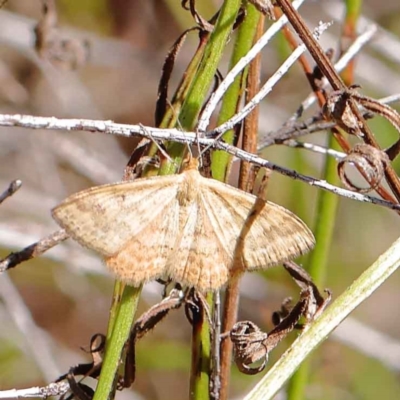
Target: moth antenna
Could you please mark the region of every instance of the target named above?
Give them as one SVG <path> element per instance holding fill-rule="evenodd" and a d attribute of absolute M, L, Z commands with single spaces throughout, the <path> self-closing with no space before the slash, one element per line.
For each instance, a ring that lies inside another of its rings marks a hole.
<path fill-rule="evenodd" d="M 183 127 L 179 119 L 179 115 L 178 114 L 171 103 L 168 98 L 167 101 L 168 105 L 172 111 L 173 115 L 174 115 L 175 123 L 179 130 L 184 131 Z M 189 157 L 190 158 L 184 157 L 183 160 L 186 164 L 187 163 L 193 158 L 193 153 L 192 153 L 190 145 L 187 143 L 186 144 L 188 153 L 190 154 Z"/>
<path fill-rule="evenodd" d="M 179 128 L 182 132 L 183 130 L 182 124 L 181 124 L 179 119 L 179 115 L 176 111 L 169 99 L 167 99 L 168 106 L 169 106 L 173 114 L 174 118 L 174 122 L 178 128 L 178 130 Z"/>
<path fill-rule="evenodd" d="M 157 147 L 161 154 L 168 160 L 175 165 L 176 169 L 177 167 L 177 166 L 175 162 L 156 140 L 153 137 L 150 131 L 146 129 L 146 127 L 140 123 L 139 122 L 139 126 L 145 135 L 146 134 Z"/>
<path fill-rule="evenodd" d="M 194 157 L 194 156 L 191 148 L 188 144 L 187 146 L 188 150 L 188 155 L 189 159 L 195 158 Z"/>
<path fill-rule="evenodd" d="M 199 159 L 202 160 L 202 156 L 211 148 L 214 146 L 214 142 L 215 143 L 226 133 L 221 133 L 215 138 L 213 142 L 201 150 L 200 145 L 199 139 L 199 135 L 197 131 L 196 130 L 197 146 L 198 144 L 199 154 Z"/>
<path fill-rule="evenodd" d="M 196 130 L 196 142 L 198 158 L 199 162 L 199 166 L 202 167 L 203 167 L 203 162 L 202 155 L 204 154 L 201 150 L 200 142 L 199 137 L 200 139 L 200 135 L 199 131 Z"/>

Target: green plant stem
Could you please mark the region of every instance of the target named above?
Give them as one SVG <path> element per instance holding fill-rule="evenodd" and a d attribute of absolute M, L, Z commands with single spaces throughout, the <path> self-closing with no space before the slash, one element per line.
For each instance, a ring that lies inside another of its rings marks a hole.
<path fill-rule="evenodd" d="M 204 52 L 204 55 L 184 105 L 180 118 L 181 123 L 184 128 L 192 128 L 197 118 L 210 87 L 213 81 L 220 61 L 230 35 L 241 4 L 241 0 L 226 0 L 221 8 L 219 16 Z"/>
<path fill-rule="evenodd" d="M 106 337 L 107 341 L 110 340 L 118 313 L 120 308 L 122 294 L 124 290 L 125 284 L 117 280 L 115 280 L 114 285 L 112 302 L 111 304 L 108 324 Z"/>
<path fill-rule="evenodd" d="M 193 400 L 204 400 L 209 399 L 210 383 L 210 356 L 211 352 L 210 331 L 209 323 L 203 311 L 198 321 L 193 320 L 192 339 L 192 353 L 190 381 L 190 394 L 189 398 Z M 211 310 L 212 298 L 211 293 L 207 297 L 207 302 Z"/>
<path fill-rule="evenodd" d="M 346 8 L 346 14 L 354 20 L 357 20 L 360 14 L 360 13 L 362 6 L 363 0 L 345 0 Z"/>
<path fill-rule="evenodd" d="M 247 13 L 246 18 L 240 26 L 230 62 L 229 70 L 236 65 L 238 61 L 248 53 L 254 42 L 254 38 L 260 13 L 251 5 L 246 8 Z M 245 89 L 245 85 L 248 68 L 245 68 L 235 79 L 226 92 L 223 99 L 217 125 L 220 125 L 230 119 L 237 112 L 242 94 Z M 221 181 L 225 181 L 229 162 L 232 156 L 223 151 L 215 151 L 212 155 L 212 174 L 213 178 Z M 232 144 L 234 139 L 234 132 L 231 130 L 225 133 L 223 138 L 226 143 Z"/>
<path fill-rule="evenodd" d="M 316 242 L 316 246 L 314 250 L 310 255 L 309 261 L 307 265 L 307 269 L 310 273 L 315 283 L 319 287 L 323 287 L 325 279 L 330 248 L 335 224 L 337 208 L 339 197 L 329 192 L 319 191 L 316 215 L 316 221 L 314 231 Z M 306 387 L 308 383 L 310 375 L 310 361 L 306 360 L 293 377 L 290 382 L 288 390 L 288 400 L 300 400 L 305 398 Z M 337 175 L 335 158 L 327 156 L 325 160 L 325 166 L 323 179 L 335 185 L 340 183 Z M 328 141 L 328 148 L 332 148 L 337 150 L 341 150 L 331 134 Z"/>
<path fill-rule="evenodd" d="M 208 42 L 208 37 L 205 36 L 201 38 L 198 47 L 186 70 L 178 89 L 174 95 L 172 102 L 172 107 L 168 108 L 160 126 L 171 128 L 178 126 L 179 128 L 183 125 L 180 122 L 180 116 L 181 112 L 185 112 L 185 100 L 189 94 L 192 83 L 196 78 L 196 73 L 201 62 L 206 47 Z M 174 162 L 166 160 L 162 163 L 159 173 L 161 175 L 171 174 L 175 172 L 175 166 L 181 164 L 185 149 L 185 146 L 179 143 L 173 142 L 168 144 L 167 148 L 169 156 Z M 187 127 L 191 131 L 193 127 Z"/>
<path fill-rule="evenodd" d="M 357 307 L 364 301 L 388 279 L 397 269 L 400 265 L 400 238 L 368 268 L 346 291 L 342 293 L 324 313 L 304 332 L 298 338 L 261 380 L 256 386 L 243 400 L 268 400 L 273 398 L 277 392 L 281 389 L 285 382 L 293 373 L 310 353 Z"/>
<path fill-rule="evenodd" d="M 191 82 L 189 89 L 184 91 L 186 95 L 179 113 L 180 128 L 193 130 L 202 106 L 212 84 L 219 64 L 228 40 L 232 32 L 233 26 L 241 4 L 241 0 L 226 0 L 221 9 L 212 33 L 208 35 L 203 34 L 201 46 L 206 43 L 204 50 L 200 47 L 196 54 L 197 58 L 202 52 L 202 57 L 196 72 L 191 72 L 191 76 L 186 76 L 186 83 Z M 192 364 L 190 383 L 190 399 L 209 399 L 210 357 L 210 328 L 207 320 L 193 326 L 192 341 Z M 169 174 L 175 172 L 175 163 L 180 161 L 185 150 L 185 146 L 175 143 L 168 145 L 168 153 L 174 162 L 164 162 L 160 170 L 160 174 Z"/>
<path fill-rule="evenodd" d="M 203 57 L 193 80 L 192 84 L 179 115 L 179 120 L 183 129 L 192 130 L 195 125 L 205 99 L 212 84 L 227 43 L 230 36 L 241 4 L 241 0 L 225 0 L 220 10 L 219 16 L 213 30 L 205 47 Z M 175 155 L 179 156 L 183 152 L 184 146 L 180 144 L 172 144 L 167 150 L 173 159 Z M 175 167 L 171 162 L 162 166 L 162 174 L 172 173 Z"/>
<path fill-rule="evenodd" d="M 118 369 L 120 365 L 121 357 L 126 342 L 129 338 L 142 287 L 137 288 L 130 286 L 125 286 L 116 314 L 115 319 L 109 319 L 112 324 L 112 330 L 106 344 L 106 350 L 99 380 L 93 400 L 110 400 L 114 398 L 115 390 L 115 381 L 118 373 Z"/>

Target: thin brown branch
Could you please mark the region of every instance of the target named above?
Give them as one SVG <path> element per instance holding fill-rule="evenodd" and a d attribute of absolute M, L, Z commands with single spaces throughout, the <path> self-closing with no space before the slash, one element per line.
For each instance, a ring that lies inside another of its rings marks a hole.
<path fill-rule="evenodd" d="M 59 230 L 31 245 L 18 252 L 10 253 L 7 257 L 0 261 L 0 273 L 5 271 L 16 266 L 21 263 L 38 256 L 42 254 L 56 245 L 61 242 L 69 238 L 69 235 L 63 230 Z"/>
<path fill-rule="evenodd" d="M 239 289 L 240 277 L 231 280 L 226 290 L 222 324 L 222 332 L 230 331 L 236 322 L 239 303 Z M 244 121 L 243 127 L 242 148 L 250 153 L 257 153 L 257 142 L 259 115 L 259 108 L 255 108 Z M 233 348 L 230 338 L 227 338 L 221 342 L 221 382 L 220 399 L 224 400 L 228 398 L 229 388 L 229 381 Z M 259 53 L 250 64 L 247 79 L 245 102 L 249 102 L 259 91 L 260 85 L 261 53 Z M 242 162 L 240 166 L 239 179 L 239 188 L 246 191 L 253 186 L 253 182 L 255 178 L 254 169 L 249 162 Z M 261 14 L 259 18 L 256 34 L 254 41 L 258 40 L 262 36 L 265 22 L 265 16 Z"/>

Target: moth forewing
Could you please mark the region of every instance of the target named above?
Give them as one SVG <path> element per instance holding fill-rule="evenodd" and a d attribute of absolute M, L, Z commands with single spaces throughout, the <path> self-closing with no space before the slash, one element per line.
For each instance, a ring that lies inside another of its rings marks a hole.
<path fill-rule="evenodd" d="M 137 236 L 131 237 L 121 249 L 113 255 L 105 258 L 106 264 L 111 271 L 121 280 L 130 285 L 137 286 L 158 278 L 168 278 L 169 274 L 166 271 L 166 267 L 171 260 L 172 255 L 176 253 L 176 246 L 177 238 L 180 234 L 179 227 L 179 212 L 180 210 L 178 202 L 175 197 L 162 212 L 158 213 L 143 229 Z"/>
<path fill-rule="evenodd" d="M 88 189 L 72 195 L 52 210 L 52 214 L 57 223 L 66 230 L 71 237 L 82 245 L 97 251 L 105 256 L 110 256 L 121 250 L 129 240 L 141 233 L 157 215 L 164 212 L 170 203 L 175 200 L 179 181 L 172 176 L 155 177 L 139 179 L 132 182 L 122 182 L 104 185 Z"/>

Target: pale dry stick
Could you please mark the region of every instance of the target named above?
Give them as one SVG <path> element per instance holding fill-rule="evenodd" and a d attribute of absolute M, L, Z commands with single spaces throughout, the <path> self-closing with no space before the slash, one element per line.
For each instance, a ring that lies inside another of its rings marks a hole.
<path fill-rule="evenodd" d="M 394 210 L 400 210 L 400 205 L 382 200 L 374 197 L 362 195 L 358 193 L 337 187 L 328 183 L 324 180 L 320 180 L 307 176 L 301 174 L 283 167 L 279 166 L 261 158 L 224 143 L 218 142 L 218 144 L 214 147 L 220 150 L 224 150 L 242 160 L 247 161 L 289 177 L 308 183 L 308 184 L 350 199 L 369 203 L 382 205 Z"/>
<path fill-rule="evenodd" d="M 399 94 L 395 94 L 379 99 L 380 102 L 384 104 L 388 104 L 395 103 L 400 101 L 400 92 Z"/>
<path fill-rule="evenodd" d="M 248 102 L 244 108 L 227 121 L 214 129 L 210 132 L 206 135 L 208 136 L 218 137 L 227 131 L 231 129 L 240 122 L 257 107 L 261 100 L 271 92 L 274 86 L 288 70 L 306 50 L 306 45 L 300 44 L 279 68 L 268 80 L 256 95 Z M 313 35 L 315 39 L 318 39 L 323 32 L 332 24 L 328 23 L 320 23 L 319 26 L 314 30 Z"/>
<path fill-rule="evenodd" d="M 238 62 L 229 72 L 212 95 L 205 107 L 199 119 L 197 129 L 200 135 L 204 134 L 209 124 L 211 116 L 218 104 L 230 85 L 231 85 L 239 74 L 257 55 L 281 29 L 288 21 L 286 16 L 282 16 L 279 20 L 272 25 L 265 33 L 253 46 L 245 56 L 241 58 Z M 292 3 L 294 8 L 298 9 L 305 0 L 297 0 Z"/>
<path fill-rule="evenodd" d="M 317 118 L 312 117 L 302 122 L 301 121 L 291 124 L 286 123 L 278 130 L 267 132 L 259 137 L 258 150 L 259 154 L 265 148 L 274 144 L 286 144 L 285 142 L 294 138 L 310 134 L 328 130 L 336 126 L 336 122 L 327 122 Z M 388 104 L 400 101 L 400 94 L 396 94 L 377 100 L 383 104 Z M 364 114 L 364 118 L 368 118 L 368 113 Z"/>
<path fill-rule="evenodd" d="M 364 301 L 390 277 L 397 269 L 400 265 L 400 239 L 397 240 L 389 249 L 377 259 L 375 263 L 371 266 L 341 295 L 334 302 L 315 322 L 311 324 L 283 355 L 269 371 L 247 395 L 244 400 L 257 400 L 261 399 L 266 400 L 271 399 L 282 387 L 286 381 L 291 376 L 301 363 L 320 343 L 325 340 L 332 331 L 357 307 Z"/>
<path fill-rule="evenodd" d="M 65 380 L 60 382 L 52 383 L 44 387 L 34 387 L 26 389 L 15 389 L 0 391 L 0 399 L 9 399 L 32 398 L 41 398 L 46 399 L 51 396 L 60 396 L 66 394 L 70 388 L 69 384 Z"/>
<path fill-rule="evenodd" d="M 224 151 L 240 159 L 274 171 L 293 179 L 299 180 L 308 184 L 350 199 L 362 202 L 374 204 L 396 210 L 400 209 L 399 205 L 377 198 L 357 193 L 331 185 L 325 181 L 303 175 L 292 170 L 275 164 L 254 154 L 249 153 L 226 143 L 212 139 L 204 138 L 199 138 L 197 134 L 193 132 L 183 132 L 176 129 L 162 129 L 151 127 L 146 127 L 147 132 L 143 131 L 143 127 L 137 125 L 117 124 L 110 121 L 104 121 L 80 119 L 58 119 L 54 117 L 38 117 L 27 115 L 12 115 L 0 114 L 0 126 L 16 126 L 34 129 L 45 129 L 73 131 L 74 130 L 103 133 L 127 137 L 139 136 L 161 140 L 172 141 L 189 145 L 191 144 L 198 143 L 202 146 Z"/>
<path fill-rule="evenodd" d="M 357 38 L 347 51 L 335 65 L 335 68 L 339 71 L 345 68 L 355 55 L 358 54 L 362 47 L 369 42 L 377 30 L 377 25 L 371 25 L 364 33 Z M 233 120 L 233 126 L 246 116 L 272 89 L 273 85 L 280 79 L 280 75 L 275 83 L 272 79 L 272 76 L 262 89 L 267 92 L 262 96 L 258 94 L 262 99 L 258 100 L 257 101 L 253 108 L 247 111 L 246 108 L 247 106 L 227 122 L 213 130 L 211 133 L 219 135 L 227 130 L 232 128 L 230 124 Z M 301 105 L 294 115 L 290 118 L 288 122 L 296 119 L 308 108 L 313 105 L 316 100 L 314 93 L 312 93 Z M 328 85 L 328 81 L 324 78 L 324 87 Z M 292 53 L 292 57 L 300 47 L 300 46 Z M 203 114 L 200 119 L 199 126 L 200 129 L 200 123 L 203 118 Z M 300 54 L 292 61 L 296 61 Z M 283 64 L 276 74 L 282 69 Z M 251 100 L 255 102 L 256 97 Z M 229 128 L 225 130 L 226 127 L 230 127 Z M 288 62 L 291 57 L 286 61 Z M 290 64 L 287 69 L 292 65 Z M 245 114 L 241 116 L 243 112 Z M 212 96 L 210 100 L 212 100 Z"/>
<path fill-rule="evenodd" d="M 32 355 L 42 374 L 46 381 L 53 381 L 61 372 L 49 348 L 50 341 L 44 331 L 38 327 L 33 319 L 30 311 L 14 285 L 10 277 L 5 273 L 0 279 L 0 291 L 2 300 L 14 322 L 24 337 L 30 354 Z"/>
<path fill-rule="evenodd" d="M 341 160 L 346 157 L 346 153 L 341 152 L 328 148 L 311 143 L 303 142 L 298 141 L 294 139 L 289 139 L 285 141 L 282 144 L 288 147 L 305 149 L 316 153 L 332 156 L 333 157 L 337 160 Z"/>
<path fill-rule="evenodd" d="M 299 121 L 293 124 L 289 125 L 284 125 L 278 129 L 260 134 L 258 141 L 258 149 L 257 147 L 258 154 L 262 154 L 262 150 L 272 145 L 281 144 L 286 140 L 295 139 L 299 137 L 315 133 L 323 132 L 332 128 L 336 125 L 334 122 L 328 122 L 317 119 L 312 117 L 304 121 Z"/>
<path fill-rule="evenodd" d="M 377 31 L 377 26 L 375 24 L 368 26 L 368 29 L 359 36 L 356 39 L 342 56 L 337 63 L 334 64 L 334 67 L 337 72 L 341 72 L 349 63 L 361 50 L 365 45 L 369 43 Z M 300 106 L 295 113 L 291 116 L 287 122 L 289 124 L 297 119 L 308 109 L 317 101 L 317 99 L 314 93 L 310 93 L 306 99 L 302 102 Z M 324 76 L 321 87 L 324 88 L 328 87 L 329 83 L 327 79 Z"/>

